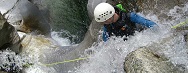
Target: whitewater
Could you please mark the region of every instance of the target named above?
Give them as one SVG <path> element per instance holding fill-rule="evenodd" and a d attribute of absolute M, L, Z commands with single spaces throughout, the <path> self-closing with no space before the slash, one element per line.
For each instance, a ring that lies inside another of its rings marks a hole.
<path fill-rule="evenodd" d="M 74 72 L 77 73 L 124 73 L 124 65 L 125 57 L 131 52 L 139 48 L 139 47 L 148 46 L 152 45 L 154 43 L 158 43 L 163 39 L 170 38 L 170 42 L 169 40 L 167 44 L 160 44 L 160 48 L 169 48 L 168 50 L 164 50 L 166 49 L 160 51 L 159 54 L 163 54 L 170 59 L 171 62 L 175 65 L 184 65 L 187 69 L 188 67 L 188 62 L 187 64 L 188 58 L 187 51 L 188 53 L 188 51 L 185 40 L 184 39 L 184 35 L 186 32 L 186 30 L 182 31 L 177 31 L 171 28 L 173 26 L 181 22 L 185 21 L 188 17 L 184 16 L 188 14 L 188 3 L 184 5 L 184 7 L 175 6 L 174 9 L 171 9 L 167 15 L 172 17 L 172 20 L 165 20 L 167 19 L 159 20 L 157 16 L 157 15 L 152 14 L 152 12 L 149 14 L 145 15 L 141 12 L 138 14 L 149 19 L 157 23 L 158 25 L 158 27 L 156 27 L 149 29 L 142 31 L 144 32 L 139 32 L 135 33 L 135 36 L 130 36 L 127 41 L 123 41 L 123 39 L 121 38 L 114 37 L 110 38 L 107 42 L 100 42 L 95 44 L 91 47 L 86 50 L 86 55 L 89 55 L 89 59 L 85 62 L 79 67 L 76 68 L 78 69 Z M 87 51 L 91 51 L 94 53 L 90 54 L 87 54 Z M 171 39 L 172 36 L 177 36 L 172 38 Z M 155 46 L 159 47 L 158 45 Z"/>
<path fill-rule="evenodd" d="M 159 54 L 162 54 L 169 58 L 169 62 L 170 61 L 175 65 L 184 65 L 187 70 L 188 68 L 188 62 L 187 64 L 188 58 L 188 54 L 187 56 L 188 51 L 184 37 L 184 36 L 187 32 L 186 30 L 178 31 L 174 29 L 170 28 L 173 26 L 188 19 L 188 17 L 185 16 L 188 15 L 188 3 L 185 3 L 183 7 L 175 6 L 174 9 L 169 10 L 168 13 L 164 13 L 171 17 L 171 19 L 158 19 L 158 16 L 152 13 L 152 12 L 148 14 L 144 15 L 143 12 L 138 13 L 138 14 L 151 20 L 157 23 L 158 26 L 150 29 L 145 30 L 141 32 L 137 32 L 136 31 L 135 36 L 130 36 L 127 41 L 123 41 L 123 38 L 117 37 L 112 37 L 106 42 L 101 41 L 101 35 L 99 35 L 98 42 L 94 42 L 92 46 L 85 50 L 85 54 L 83 54 L 83 57 L 88 56 L 88 58 L 84 60 L 83 61 L 80 65 L 80 66 L 73 68 L 76 70 L 70 70 L 69 73 L 124 73 L 124 64 L 125 58 L 128 54 L 137 49 L 140 47 L 153 45 L 153 44 L 161 42 L 164 39 L 168 39 L 167 43 L 163 44 L 157 45 L 154 47 L 165 48 L 169 48 L 163 50 L 163 49 L 159 51 Z M 0 52 L 0 57 L 2 61 L 0 62 L 7 62 L 6 56 L 7 54 L 11 56 L 15 57 L 16 63 L 17 66 L 21 68 L 23 64 L 26 64 L 26 62 L 30 62 L 27 57 L 22 57 L 15 55 L 15 53 L 4 51 L 5 52 Z M 46 68 L 37 64 L 33 64 L 35 65 L 25 71 L 28 73 L 45 73 L 56 72 L 55 69 L 51 68 Z M 58 35 L 58 33 L 63 33 L 61 32 L 52 32 L 52 38 L 58 42 L 61 46 L 69 46 L 73 45 L 68 38 L 63 38 Z M 102 30 L 98 32 L 102 34 Z M 36 48 L 35 51 L 39 51 Z M 45 70 L 45 69 L 49 69 L 50 70 Z"/>

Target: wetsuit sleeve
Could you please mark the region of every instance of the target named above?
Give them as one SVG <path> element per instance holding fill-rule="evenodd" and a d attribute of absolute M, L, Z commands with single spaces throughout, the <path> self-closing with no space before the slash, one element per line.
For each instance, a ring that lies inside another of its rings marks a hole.
<path fill-rule="evenodd" d="M 155 24 L 156 26 L 156 23 L 150 20 L 146 19 L 143 17 L 142 17 L 139 15 L 133 12 L 131 12 L 130 15 L 130 19 L 132 22 L 140 24 L 145 26 L 149 28 L 154 26 Z"/>
<path fill-rule="evenodd" d="M 109 36 L 107 30 L 107 28 L 103 27 L 103 31 L 102 36 L 103 41 L 106 42 L 108 40 Z"/>

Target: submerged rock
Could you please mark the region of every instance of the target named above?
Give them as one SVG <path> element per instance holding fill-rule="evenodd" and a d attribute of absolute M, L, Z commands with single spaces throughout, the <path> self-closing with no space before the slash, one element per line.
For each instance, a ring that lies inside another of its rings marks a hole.
<path fill-rule="evenodd" d="M 184 72 L 180 70 L 171 63 L 167 58 L 160 56 L 147 48 L 141 48 L 139 49 L 135 51 L 134 51 L 128 55 L 125 59 L 125 69 L 126 73 L 182 73 Z"/>
<path fill-rule="evenodd" d="M 68 71 L 68 70 L 72 69 L 76 66 L 78 62 L 62 63 L 52 65 L 48 66 L 46 65 L 49 64 L 61 62 L 66 60 L 70 60 L 78 58 L 79 54 L 77 54 L 75 50 L 78 47 L 68 46 L 59 46 L 53 39 L 49 38 L 45 38 L 45 37 L 40 35 L 38 36 L 30 35 L 26 35 L 26 36 L 21 43 L 23 46 L 22 54 L 24 54 L 28 55 L 31 59 L 32 62 L 35 62 L 34 65 L 37 65 L 38 70 L 39 70 L 45 73 L 51 72 L 54 73 L 67 73 Z M 30 68 L 24 69 L 24 73 L 29 73 L 31 72 L 27 70 L 29 69 L 34 70 L 31 66 Z M 73 51 L 76 56 L 73 56 L 75 55 L 68 53 L 72 51 Z M 56 70 L 53 70 L 54 69 Z"/>

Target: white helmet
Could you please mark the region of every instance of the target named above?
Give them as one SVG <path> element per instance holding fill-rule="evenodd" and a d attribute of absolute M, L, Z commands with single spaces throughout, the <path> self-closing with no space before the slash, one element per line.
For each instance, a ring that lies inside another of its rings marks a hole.
<path fill-rule="evenodd" d="M 94 10 L 94 16 L 96 21 L 99 22 L 103 22 L 107 20 L 113 16 L 115 12 L 115 11 L 114 7 L 107 3 L 101 3 L 97 5 Z"/>

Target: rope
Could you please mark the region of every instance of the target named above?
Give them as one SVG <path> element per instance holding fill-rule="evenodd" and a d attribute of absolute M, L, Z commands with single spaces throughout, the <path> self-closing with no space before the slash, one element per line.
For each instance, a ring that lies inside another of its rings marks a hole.
<path fill-rule="evenodd" d="M 176 25 L 171 27 L 171 28 L 176 29 L 178 27 L 182 26 L 186 24 L 188 24 L 188 19 L 185 19 L 187 20 Z"/>
<path fill-rule="evenodd" d="M 79 61 L 80 60 L 84 60 L 90 57 L 86 57 L 84 58 L 79 58 L 71 60 L 67 60 L 60 62 L 56 62 L 48 64 L 42 64 L 41 62 L 41 65 L 46 66 L 51 66 L 55 65 L 60 64 L 71 62 Z"/>

